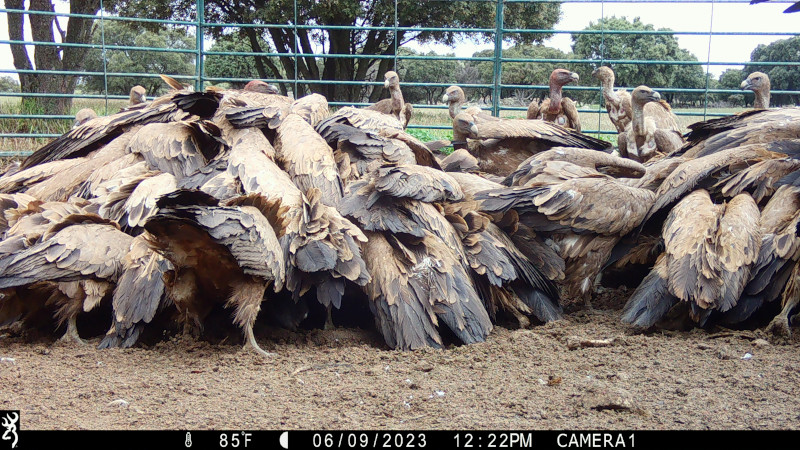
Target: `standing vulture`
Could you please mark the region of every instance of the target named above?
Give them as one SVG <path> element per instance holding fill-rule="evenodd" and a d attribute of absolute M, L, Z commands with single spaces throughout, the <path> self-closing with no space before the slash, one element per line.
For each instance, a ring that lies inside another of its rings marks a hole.
<path fill-rule="evenodd" d="M 661 100 L 660 94 L 646 86 L 639 86 L 632 92 L 632 121 L 624 133 L 620 133 L 618 143 L 620 156 L 631 158 L 640 162 L 644 162 L 659 154 L 665 155 L 673 152 L 684 143 L 675 117 L 667 103 Z"/>
<path fill-rule="evenodd" d="M 633 114 L 631 102 L 631 94 L 623 89 L 614 91 L 615 74 L 611 68 L 604 66 L 600 66 L 592 72 L 592 76 L 598 79 L 601 83 L 601 91 L 605 102 L 605 106 L 610 119 L 619 133 L 623 133 L 631 122 Z"/>
<path fill-rule="evenodd" d="M 390 94 L 390 98 L 381 100 L 365 109 L 377 111 L 394 116 L 400 121 L 404 128 L 408 125 L 413 109 L 412 105 L 404 103 L 403 95 L 400 86 L 399 75 L 393 71 L 386 71 L 385 76 L 384 87 L 388 89 Z"/>
<path fill-rule="evenodd" d="M 563 97 L 562 91 L 562 87 L 571 82 L 576 82 L 580 79 L 578 74 L 564 69 L 555 69 L 551 74 L 549 80 L 550 92 L 549 97 L 537 105 L 535 99 L 529 107 L 527 114 L 527 119 L 539 119 L 555 123 L 564 127 L 573 129 L 577 131 L 581 130 L 580 118 L 575 104 L 569 97 Z"/>
<path fill-rule="evenodd" d="M 768 75 L 762 72 L 752 72 L 741 84 L 741 89 L 752 90 L 755 94 L 755 100 L 753 106 L 754 109 L 768 109 L 770 102 L 770 91 L 771 87 Z"/>

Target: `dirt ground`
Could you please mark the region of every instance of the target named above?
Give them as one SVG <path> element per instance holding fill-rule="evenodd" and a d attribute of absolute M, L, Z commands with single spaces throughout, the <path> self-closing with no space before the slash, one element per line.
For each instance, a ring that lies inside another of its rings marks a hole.
<path fill-rule="evenodd" d="M 376 331 L 350 328 L 259 334 L 260 344 L 277 355 L 268 359 L 241 349 L 240 343 L 214 343 L 177 336 L 148 346 L 122 350 L 96 350 L 97 338 L 85 347 L 39 339 L 34 341 L 0 328 L 0 409 L 21 409 L 21 426 L 27 429 L 704 429 L 800 429 L 800 332 L 784 343 L 768 342 L 762 330 L 729 331 L 718 329 L 640 333 L 618 322 L 625 293 L 616 293 L 596 303 L 595 313 L 573 312 L 560 321 L 527 329 L 496 328 L 486 343 L 435 350 L 404 352 L 387 350 Z"/>

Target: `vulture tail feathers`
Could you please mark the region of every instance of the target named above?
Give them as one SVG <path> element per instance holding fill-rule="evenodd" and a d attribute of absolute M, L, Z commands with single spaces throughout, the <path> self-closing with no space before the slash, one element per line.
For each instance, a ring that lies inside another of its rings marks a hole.
<path fill-rule="evenodd" d="M 648 328 L 652 326 L 667 314 L 672 307 L 678 302 L 678 299 L 669 292 L 667 284 L 667 280 L 661 277 L 658 270 L 655 267 L 644 279 L 623 308 L 622 321 L 639 327 Z"/>

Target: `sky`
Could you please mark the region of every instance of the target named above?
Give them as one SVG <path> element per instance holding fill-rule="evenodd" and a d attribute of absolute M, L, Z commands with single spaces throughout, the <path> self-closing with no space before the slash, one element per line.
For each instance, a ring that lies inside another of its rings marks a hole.
<path fill-rule="evenodd" d="M 760 35 L 737 36 L 723 35 L 708 36 L 709 29 L 716 32 L 800 33 L 800 13 L 782 14 L 788 3 L 775 4 L 770 2 L 754 5 L 743 3 L 730 3 L 723 0 L 718 0 L 714 3 L 700 3 L 696 1 L 692 3 L 633 3 L 627 1 L 623 3 L 562 3 L 562 16 L 555 30 L 580 30 L 602 17 L 624 16 L 631 20 L 638 15 L 645 24 L 652 24 L 657 28 L 669 28 L 675 31 L 702 32 L 706 35 L 677 35 L 679 45 L 693 53 L 699 61 L 724 62 L 749 62 L 751 52 L 760 44 L 767 44 L 790 36 Z M 492 45 L 477 45 L 469 43 L 460 43 L 454 49 L 440 45 L 410 46 L 418 50 L 426 51 L 432 50 L 442 53 L 455 52 L 457 56 L 467 57 L 480 50 L 491 49 Z M 12 75 L 1 71 L 14 69 L 9 45 L 0 43 L 0 76 Z M 544 43 L 566 52 L 571 51 L 571 34 L 562 32 Z M 6 13 L 0 13 L 0 40 L 8 40 Z M 741 65 L 712 65 L 709 70 L 715 77 L 728 68 L 741 68 Z M 56 3 L 57 11 L 66 12 L 68 7 L 65 1 Z M 29 29 L 25 38 L 30 39 Z M 709 38 L 711 42 L 709 53 Z"/>

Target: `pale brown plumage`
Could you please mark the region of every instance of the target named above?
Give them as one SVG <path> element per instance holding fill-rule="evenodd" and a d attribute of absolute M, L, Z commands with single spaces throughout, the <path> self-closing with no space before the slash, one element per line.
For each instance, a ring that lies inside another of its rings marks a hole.
<path fill-rule="evenodd" d="M 315 131 L 313 127 L 300 116 L 295 114 L 290 114 L 277 129 L 275 141 L 276 160 L 290 176 L 303 193 L 312 188 L 318 188 L 322 193 L 322 200 L 326 205 L 334 207 L 338 205 L 343 195 L 343 186 L 334 157 L 333 151 L 322 137 Z"/>
<path fill-rule="evenodd" d="M 581 130 L 580 118 L 575 103 L 570 99 L 562 95 L 562 87 L 567 84 L 573 82 L 577 82 L 579 78 L 578 74 L 564 69 L 555 69 L 551 74 L 549 80 L 550 92 L 549 97 L 543 100 L 537 109 L 530 104 L 527 115 L 527 119 L 539 119 L 555 123 L 561 126 L 579 131 Z"/>
<path fill-rule="evenodd" d="M 515 209 L 519 214 L 521 223 L 538 232 L 546 233 L 552 244 L 566 263 L 566 278 L 565 283 L 569 297 L 586 296 L 619 239 L 640 225 L 655 197 L 651 191 L 628 186 L 612 177 L 602 174 L 591 168 L 579 166 L 566 161 L 544 161 L 533 176 L 527 179 L 525 186 L 491 190 L 476 194 L 476 199 L 482 202 L 480 210 L 495 213 Z"/>
<path fill-rule="evenodd" d="M 153 238 L 145 232 L 132 240 L 129 251 L 122 262 L 123 269 L 113 293 L 112 304 L 114 313 L 111 327 L 101 342 L 99 348 L 121 347 L 126 348 L 134 345 L 145 326 L 153 320 L 156 314 L 170 305 L 167 294 L 165 280 L 172 275 L 174 267 L 166 258 L 154 251 L 148 243 Z"/>
<path fill-rule="evenodd" d="M 748 194 L 740 194 L 725 204 L 714 204 L 707 191 L 700 189 L 688 195 L 673 208 L 664 224 L 663 231 L 665 251 L 658 259 L 656 266 L 626 304 L 623 321 L 648 328 L 662 318 L 669 308 L 679 301 L 688 302 L 692 319 L 702 325 L 714 309 L 724 313 L 735 306 L 750 276 L 750 272 L 758 256 L 761 243 L 760 213 L 756 204 Z"/>
<path fill-rule="evenodd" d="M 250 206 L 214 206 L 212 198 L 201 195 L 196 191 L 177 191 L 161 198 L 158 203 L 159 211 L 145 224 L 150 245 L 173 265 L 175 272 L 167 284 L 169 294 L 179 313 L 185 326 L 202 329 L 204 319 L 214 305 L 223 303 L 229 307 L 234 307 L 234 323 L 242 328 L 248 345 L 258 352 L 268 356 L 256 343 L 252 329 L 267 287 L 273 282 L 279 288 L 285 281 L 285 267 L 283 251 L 271 225 L 257 208 Z"/>
<path fill-rule="evenodd" d="M 765 109 L 769 108 L 770 102 L 770 90 L 771 88 L 769 76 L 762 72 L 753 72 L 741 83 L 740 87 L 743 89 L 752 90 L 755 94 L 755 100 L 753 106 L 754 109 Z"/>
<path fill-rule="evenodd" d="M 696 123 L 689 126 L 691 131 L 687 134 L 687 144 L 674 153 L 683 155 L 688 158 L 694 158 L 737 146 L 749 144 L 768 144 L 776 151 L 783 152 L 788 154 L 798 152 L 797 148 L 800 143 L 800 108 L 794 107 L 773 109 L 758 109 L 750 110 L 731 116 Z"/>
<path fill-rule="evenodd" d="M 91 214 L 66 216 L 63 221 L 51 227 L 40 237 L 38 242 L 26 248 L 22 246 L 11 252 L 14 243 L 26 239 L 22 235 L 3 242 L 4 251 L 0 253 L 0 272 L 4 273 L 0 281 L 0 289 L 7 289 L 45 282 L 58 283 L 55 301 L 55 315 L 59 323 L 67 322 L 67 331 L 64 337 L 82 342 L 78 334 L 76 324 L 77 315 L 82 311 L 91 311 L 111 289 L 111 283 L 115 283 L 121 272 L 122 261 L 127 253 L 132 237 L 120 231 L 116 225 Z"/>
<path fill-rule="evenodd" d="M 605 103 L 605 107 L 611 121 L 619 133 L 623 133 L 631 122 L 633 115 L 631 101 L 631 94 L 624 89 L 614 90 L 615 75 L 612 69 L 606 66 L 600 66 L 592 72 L 592 76 L 598 79 L 601 83 L 602 88 L 601 90 Z"/>
<path fill-rule="evenodd" d="M 594 150 L 570 147 L 555 147 L 549 150 L 535 154 L 520 164 L 516 170 L 505 179 L 503 184 L 508 186 L 517 185 L 524 185 L 530 179 L 536 176 L 545 161 L 566 161 L 583 167 L 587 167 L 596 170 L 601 173 L 616 177 L 639 178 L 645 175 L 646 171 L 645 166 L 632 160 Z"/>
<path fill-rule="evenodd" d="M 684 142 L 675 118 L 668 104 L 661 100 L 660 94 L 645 86 L 638 86 L 631 95 L 632 107 L 632 121 L 624 133 L 620 133 L 618 140 L 619 152 L 620 156 L 644 162 L 659 154 L 666 155 L 681 147 Z"/>
<path fill-rule="evenodd" d="M 454 144 L 455 148 L 467 148 L 478 160 L 482 171 L 501 176 L 507 176 L 530 156 L 539 152 L 562 146 L 601 149 L 607 148 L 611 144 L 541 120 L 516 120 L 506 119 L 476 123 L 474 116 L 467 113 L 460 113 L 453 121 Z"/>

